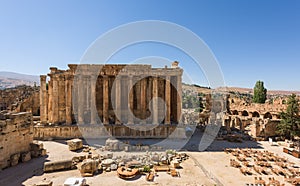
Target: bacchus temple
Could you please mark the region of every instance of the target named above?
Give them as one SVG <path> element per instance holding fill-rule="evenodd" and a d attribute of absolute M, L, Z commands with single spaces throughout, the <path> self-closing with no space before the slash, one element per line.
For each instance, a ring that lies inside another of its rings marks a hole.
<path fill-rule="evenodd" d="M 49 75 L 40 75 L 40 119 L 42 125 L 68 126 L 79 125 L 93 125 L 102 124 L 105 126 L 118 126 L 134 124 L 135 125 L 141 124 L 145 125 L 150 124 L 156 124 L 160 126 L 174 125 L 180 123 L 181 115 L 182 78 L 183 70 L 178 67 L 178 62 L 174 61 L 170 67 L 166 66 L 163 68 L 154 68 L 150 65 L 138 64 L 131 64 L 127 65 L 119 64 L 69 64 L 67 70 L 61 70 L 51 66 Z"/>

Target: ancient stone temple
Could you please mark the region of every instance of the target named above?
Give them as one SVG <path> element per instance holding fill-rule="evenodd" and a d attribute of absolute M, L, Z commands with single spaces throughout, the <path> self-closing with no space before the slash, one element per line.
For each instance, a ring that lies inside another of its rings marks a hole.
<path fill-rule="evenodd" d="M 111 124 L 115 125 L 130 124 L 176 124 L 180 123 L 181 113 L 181 96 L 182 76 L 183 70 L 178 67 L 178 62 L 173 62 L 171 67 L 157 68 L 152 68 L 151 65 L 140 65 L 134 64 L 130 65 L 110 64 L 106 65 L 94 64 L 69 64 L 67 70 L 60 70 L 54 67 L 50 67 L 49 80 L 47 84 L 47 75 L 40 75 L 40 116 L 42 124 L 62 124 L 71 125 L 72 123 L 83 124 Z"/>

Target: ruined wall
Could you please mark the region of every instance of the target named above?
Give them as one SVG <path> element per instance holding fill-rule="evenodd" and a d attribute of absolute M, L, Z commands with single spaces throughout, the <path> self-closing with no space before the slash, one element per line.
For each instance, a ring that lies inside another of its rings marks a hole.
<path fill-rule="evenodd" d="M 253 119 L 250 126 L 249 125 L 250 131 L 250 135 L 255 138 L 260 137 L 271 137 L 276 136 L 276 127 L 280 122 L 280 120 L 273 119 L 275 120 L 267 119 L 263 119 L 253 118 Z"/>
<path fill-rule="evenodd" d="M 35 91 L 30 97 L 26 99 L 21 103 L 19 105 L 15 111 L 18 112 L 31 112 L 33 116 L 39 116 L 40 114 L 40 99 L 39 97 L 40 95 L 38 91 Z"/>
<path fill-rule="evenodd" d="M 228 99 L 229 106 L 230 110 L 230 114 L 235 115 L 241 115 L 246 114 L 250 116 L 254 113 L 254 114 L 258 113 L 258 117 L 264 118 L 264 115 L 268 113 L 277 117 L 276 115 L 277 115 L 281 112 L 286 110 L 287 106 L 286 101 L 287 103 L 287 97 L 283 98 L 279 97 L 272 100 L 267 100 L 265 104 L 262 104 L 252 103 L 252 100 L 235 97 L 231 95 L 230 95 Z"/>
<path fill-rule="evenodd" d="M 25 86 L 19 86 L 14 88 L 10 88 L 2 90 L 0 90 L 0 111 L 2 110 L 6 110 L 18 112 L 32 112 L 34 116 L 35 115 L 39 115 L 39 87 L 35 87 L 27 86 L 23 85 Z"/>
<path fill-rule="evenodd" d="M 30 145 L 33 141 L 33 131 L 32 114 L 23 112 L 24 113 L 8 113 L 2 112 L 0 115 L 0 169 L 16 165 L 20 161 L 27 161 L 31 159 L 30 149 Z"/>

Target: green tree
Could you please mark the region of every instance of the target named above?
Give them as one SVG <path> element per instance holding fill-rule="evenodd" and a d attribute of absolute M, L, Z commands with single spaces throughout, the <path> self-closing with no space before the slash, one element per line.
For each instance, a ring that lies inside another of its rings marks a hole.
<path fill-rule="evenodd" d="M 267 96 L 267 90 L 264 86 L 264 82 L 260 81 L 257 81 L 255 85 L 254 90 L 253 102 L 256 103 L 265 103 Z"/>
<path fill-rule="evenodd" d="M 300 127 L 299 108 L 299 101 L 296 96 L 297 95 L 293 94 L 289 96 L 287 103 L 288 106 L 287 107 L 286 112 L 281 112 L 281 114 L 280 115 L 282 120 L 281 120 L 280 124 L 277 125 L 277 133 L 282 136 L 283 136 L 288 139 L 292 139 L 296 136 L 299 136 L 300 134 Z"/>

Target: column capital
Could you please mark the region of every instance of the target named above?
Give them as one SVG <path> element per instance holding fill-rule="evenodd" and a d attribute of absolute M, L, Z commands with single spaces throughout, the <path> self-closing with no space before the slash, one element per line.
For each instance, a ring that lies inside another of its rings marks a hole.
<path fill-rule="evenodd" d="M 42 81 L 46 81 L 47 75 L 40 75 L 40 78 Z"/>

